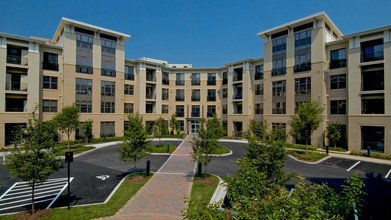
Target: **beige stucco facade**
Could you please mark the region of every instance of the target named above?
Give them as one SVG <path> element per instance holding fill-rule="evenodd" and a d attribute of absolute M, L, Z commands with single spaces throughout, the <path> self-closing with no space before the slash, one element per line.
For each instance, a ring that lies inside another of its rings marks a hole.
<path fill-rule="evenodd" d="M 29 38 L 6 34 L 0 34 L 0 82 L 0 93 L 3 97 L 0 101 L 0 147 L 11 144 L 10 129 L 17 124 L 26 122 L 35 106 L 41 105 L 37 111 L 45 120 L 49 120 L 63 107 L 83 101 L 90 104 L 90 110 L 84 109 L 80 117 L 81 121 L 93 119 L 93 137 L 105 135 L 122 136 L 127 117 L 125 105 L 133 104 L 133 112 L 141 114 L 146 122 L 151 123 L 160 117 L 169 120 L 172 114 L 177 114 L 177 106 L 183 106 L 183 117 L 180 113 L 177 118 L 183 125 L 182 133 L 194 132 L 195 126 L 200 118 L 208 118 L 208 109 L 214 109 L 217 116 L 222 119 L 230 136 L 247 131 L 250 120 L 267 121 L 270 128 L 277 125 L 284 127 L 287 135 L 290 131 L 289 122 L 300 104 L 310 99 L 319 102 L 323 109 L 321 126 L 313 133 L 311 143 L 320 147 L 329 143 L 325 135 L 327 125 L 331 122 L 339 122 L 346 127 L 346 142 L 349 150 L 361 151 L 365 149 L 364 143 L 375 138 L 376 146 L 384 146 L 384 154 L 391 154 L 391 139 L 386 135 L 391 133 L 391 41 L 390 26 L 370 30 L 344 36 L 326 14 L 322 12 L 258 33 L 264 40 L 264 57 L 257 59 L 246 59 L 233 62 L 220 67 L 202 68 L 195 68 L 190 64 L 169 64 L 165 61 L 147 58 L 132 60 L 125 58 L 125 43 L 131 37 L 125 34 L 66 18 L 62 19 L 52 40 Z M 383 89 L 377 90 L 363 91 L 364 76 L 366 71 L 384 71 Z M 371 42 L 383 41 L 383 59 L 367 62 L 362 61 L 363 47 L 372 47 Z M 384 100 L 384 112 L 374 114 L 365 112 L 363 105 L 373 96 L 377 101 Z M 330 53 L 346 50 L 345 63 L 337 68 L 331 65 L 335 58 Z M 310 43 L 306 43 L 305 49 L 300 49 L 297 45 L 298 34 L 303 32 L 310 34 Z M 103 59 L 113 63 L 115 75 L 102 74 Z M 58 68 L 44 68 L 48 53 L 56 57 Z M 114 53 L 108 55 L 103 52 L 102 39 L 113 42 Z M 102 89 L 103 82 L 115 83 L 115 93 L 108 96 Z M 81 79 L 90 82 L 91 91 L 83 90 L 81 94 L 76 83 Z M 284 38 L 284 49 L 277 55 L 273 50 L 276 40 Z M 310 81 L 310 88 L 303 92 L 298 92 L 298 82 L 305 79 Z M 276 74 L 276 59 L 284 59 L 283 73 Z M 373 137 L 362 137 L 362 131 L 371 126 L 375 128 Z M 285 92 L 275 95 L 273 87 L 283 82 Z M 10 53 L 18 53 L 22 61 L 15 62 L 8 59 Z M 192 77 L 195 73 L 200 75 L 200 85 L 192 85 Z M 176 100 L 177 90 L 184 90 L 184 100 Z M 297 63 L 300 55 L 307 55 L 308 63 Z M 177 85 L 177 74 L 183 74 L 184 85 Z M 200 101 L 192 99 L 193 90 L 199 90 Z M 133 69 L 133 77 L 126 76 L 126 67 Z M 208 90 L 214 90 L 215 98 L 208 98 Z M 199 107 L 199 113 L 192 114 L 193 105 Z M 49 103 L 57 103 L 56 109 L 45 106 Z M 86 66 L 91 68 L 92 72 L 79 70 Z M 56 86 L 48 84 L 47 80 L 56 80 Z M 79 34 L 87 36 L 87 41 L 80 40 Z M 133 88 L 133 93 L 125 92 L 125 88 Z M 113 108 L 104 108 L 109 103 L 114 103 Z M 168 76 L 168 83 L 163 83 L 166 72 Z M 16 104 L 10 104 L 14 99 L 18 99 Z M 288 142 L 295 141 L 288 135 Z M 162 93 L 168 90 L 168 98 Z M 18 85 L 11 90 L 9 85 Z M 80 59 L 86 59 L 87 64 L 83 63 Z M 109 134 L 101 129 L 110 130 Z M 17 48 L 13 52 L 8 48 Z M 91 59 L 90 67 L 87 60 Z M 337 110 L 334 103 L 338 103 Z M 302 64 L 306 67 L 300 69 Z"/>

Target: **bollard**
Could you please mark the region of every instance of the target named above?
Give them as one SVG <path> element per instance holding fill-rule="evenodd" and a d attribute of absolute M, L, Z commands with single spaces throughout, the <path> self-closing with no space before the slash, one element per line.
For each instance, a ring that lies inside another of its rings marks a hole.
<path fill-rule="evenodd" d="M 369 145 L 367 148 L 367 156 L 370 157 L 371 149 Z"/>
<path fill-rule="evenodd" d="M 329 146 L 326 146 L 326 153 L 328 156 L 329 152 Z"/>
<path fill-rule="evenodd" d="M 104 135 L 103 140 L 104 144 L 106 141 L 106 135 Z"/>
<path fill-rule="evenodd" d="M 181 135 L 181 136 L 183 140 L 183 132 Z"/>
<path fill-rule="evenodd" d="M 18 149 L 17 148 L 17 143 L 14 143 L 14 150 Z"/>
<path fill-rule="evenodd" d="M 171 145 L 167 144 L 167 153 L 171 152 L 170 151 L 170 146 Z"/>
<path fill-rule="evenodd" d="M 201 177 L 202 175 L 202 163 L 199 162 L 198 165 L 198 177 Z"/>
<path fill-rule="evenodd" d="M 148 159 L 146 169 L 146 175 L 149 176 L 150 176 L 150 163 L 151 163 Z"/>

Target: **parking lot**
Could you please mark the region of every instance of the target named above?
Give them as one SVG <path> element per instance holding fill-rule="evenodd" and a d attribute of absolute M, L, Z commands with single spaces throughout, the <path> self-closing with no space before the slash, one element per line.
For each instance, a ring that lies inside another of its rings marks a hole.
<path fill-rule="evenodd" d="M 301 175 L 310 181 L 316 183 L 326 183 L 339 192 L 346 179 L 357 173 L 365 180 L 366 186 L 364 190 L 367 194 L 364 199 L 364 218 L 381 218 L 391 206 L 391 179 L 390 174 L 391 166 L 366 162 L 358 160 L 353 160 L 333 157 L 318 164 L 308 164 L 289 158 L 285 161 L 286 165 L 284 169 L 288 172 L 295 172 Z M 71 175 L 74 179 L 71 185 L 71 189 L 72 205 L 78 205 L 104 202 L 113 190 L 119 183 L 121 179 L 132 171 L 133 164 L 120 161 L 118 152 L 119 146 L 115 145 L 98 149 L 76 158 L 71 165 Z M 225 157 L 216 157 L 208 164 L 207 171 L 224 178 L 228 173 L 232 178 L 239 168 L 234 162 L 247 153 L 243 143 L 220 142 L 221 145 L 227 147 L 233 151 L 233 154 Z M 147 160 L 151 160 L 151 171 L 157 171 L 169 157 L 168 155 L 163 155 L 159 156 L 152 156 L 148 159 L 143 159 L 137 162 L 137 168 L 144 171 Z M 0 195 L 7 191 L 18 179 L 9 177 L 9 173 L 4 167 L 0 165 Z M 51 207 L 66 206 L 66 190 Z M 49 178 L 63 178 L 67 176 L 67 169 L 65 168 L 54 174 Z M 161 141 L 165 144 L 173 144 L 177 146 L 182 142 L 178 141 Z"/>

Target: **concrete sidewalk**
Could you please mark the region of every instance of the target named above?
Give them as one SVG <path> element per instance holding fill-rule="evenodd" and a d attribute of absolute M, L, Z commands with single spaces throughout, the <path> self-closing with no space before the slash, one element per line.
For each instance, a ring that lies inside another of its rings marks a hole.
<path fill-rule="evenodd" d="M 139 190 L 114 216 L 106 218 L 104 219 L 182 219 L 182 211 L 185 209 L 184 196 L 190 196 L 196 164 L 192 160 L 190 153 L 192 152 L 191 136 L 189 135 L 181 144 L 167 161 L 149 181 L 146 185 Z"/>

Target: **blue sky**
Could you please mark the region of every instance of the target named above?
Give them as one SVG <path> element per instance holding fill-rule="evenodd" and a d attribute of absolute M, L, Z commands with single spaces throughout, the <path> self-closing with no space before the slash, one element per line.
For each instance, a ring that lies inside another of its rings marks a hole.
<path fill-rule="evenodd" d="M 2 9 L 0 15 L 0 32 L 26 36 L 37 36 L 51 39 L 62 17 L 66 17 L 128 34 L 132 36 L 126 43 L 125 58 L 136 59 L 142 57 L 147 57 L 166 60 L 170 63 L 192 63 L 194 67 L 217 67 L 233 61 L 248 58 L 258 58 L 263 56 L 263 40 L 256 35 L 259 32 L 324 10 L 344 34 L 348 34 L 391 24 L 391 0 L 375 0 L 371 1 L 355 0 L 325 0 L 321 1 L 313 0 L 304 1 L 274 0 L 240 1 L 202 0 L 193 1 L 189 0 L 145 0 L 109 1 L 91 0 L 59 1 L 55 0 L 35 1 L 2 0 Z"/>

